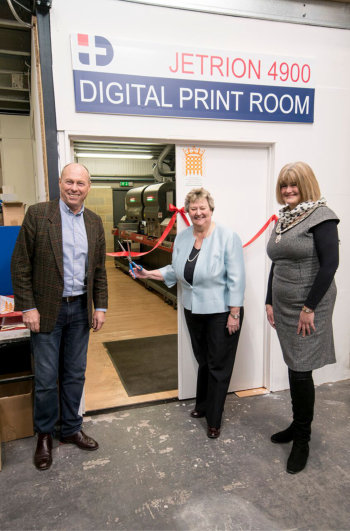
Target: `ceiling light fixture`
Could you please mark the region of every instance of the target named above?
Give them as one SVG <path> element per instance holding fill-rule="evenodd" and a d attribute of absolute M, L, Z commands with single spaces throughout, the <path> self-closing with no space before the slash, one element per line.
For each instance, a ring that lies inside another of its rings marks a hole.
<path fill-rule="evenodd" d="M 153 158 L 153 154 L 145 154 L 133 153 L 135 154 L 129 153 L 125 154 L 121 153 L 103 153 L 95 152 L 97 153 L 83 152 L 76 152 L 76 154 L 75 154 L 77 158 L 104 158 L 109 159 L 109 158 L 132 159 L 138 159 L 149 160 Z"/>

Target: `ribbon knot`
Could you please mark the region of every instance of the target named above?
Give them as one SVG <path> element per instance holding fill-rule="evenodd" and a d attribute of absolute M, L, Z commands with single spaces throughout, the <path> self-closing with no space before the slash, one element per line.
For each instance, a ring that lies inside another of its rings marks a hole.
<path fill-rule="evenodd" d="M 169 206 L 169 211 L 173 212 L 176 214 L 180 214 L 188 227 L 190 224 L 188 221 L 184 207 L 179 208 L 174 205 L 170 203 Z"/>

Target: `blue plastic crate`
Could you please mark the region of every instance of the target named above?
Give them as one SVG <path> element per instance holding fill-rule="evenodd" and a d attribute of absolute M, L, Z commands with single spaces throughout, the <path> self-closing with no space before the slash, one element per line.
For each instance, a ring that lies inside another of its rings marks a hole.
<path fill-rule="evenodd" d="M 0 226 L 0 295 L 12 295 L 13 291 L 11 279 L 11 274 L 10 269 L 11 259 L 15 244 L 21 227 L 19 226 Z"/>

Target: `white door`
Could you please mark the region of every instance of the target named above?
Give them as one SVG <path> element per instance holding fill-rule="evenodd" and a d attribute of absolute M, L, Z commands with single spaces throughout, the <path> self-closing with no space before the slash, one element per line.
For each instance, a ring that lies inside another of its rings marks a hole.
<path fill-rule="evenodd" d="M 200 146 L 201 168 L 188 166 L 186 171 L 186 154 L 189 146 L 178 145 L 176 149 L 176 169 L 177 205 L 182 206 L 187 192 L 198 185 L 208 189 L 213 196 L 215 203 L 214 220 L 232 228 L 241 238 L 243 244 L 249 241 L 265 223 L 272 213 L 268 211 L 267 205 L 269 194 L 269 147 L 224 147 Z M 264 385 L 264 346 L 266 275 L 266 232 L 259 238 L 244 250 L 246 273 L 245 315 L 230 387 L 230 391 L 260 387 Z M 189 336 L 184 318 L 179 293 L 179 399 L 195 397 L 196 374 L 197 366 L 192 353 Z M 178 231 L 185 227 L 183 221 L 178 220 Z"/>

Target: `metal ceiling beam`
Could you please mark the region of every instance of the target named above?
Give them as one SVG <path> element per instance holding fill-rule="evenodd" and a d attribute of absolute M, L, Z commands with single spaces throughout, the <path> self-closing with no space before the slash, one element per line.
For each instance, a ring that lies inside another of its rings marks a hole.
<path fill-rule="evenodd" d="M 6 49 L 0 49 L 0 55 L 4 55 L 17 56 L 31 57 L 31 53 L 29 52 L 21 51 Z"/>
<path fill-rule="evenodd" d="M 18 22 L 14 20 L 2 19 L 0 19 L 0 29 L 6 28 L 20 30 L 28 32 L 30 31 L 30 28 L 28 28 L 24 26 Z"/>
<path fill-rule="evenodd" d="M 29 114 L 27 113 L 28 109 L 26 107 L 20 110 L 18 106 L 14 107 L 2 107 L 0 104 L 0 114 L 7 114 L 18 115 L 22 115 L 25 113 Z"/>
<path fill-rule="evenodd" d="M 15 70 L 1 69 L 0 67 L 0 74 L 6 74 L 13 75 L 11 74 L 24 75 L 28 75 L 28 72 L 24 72 L 21 70 Z"/>
<path fill-rule="evenodd" d="M 10 91 L 25 92 L 29 92 L 29 88 L 15 87 L 10 86 L 6 86 L 0 85 L 0 91 L 3 90 Z"/>
<path fill-rule="evenodd" d="M 320 0 L 310 0 L 306 1 L 300 0 L 214 0 L 178 0 L 123 0 L 121 1 L 139 4 L 145 4 L 154 6 L 215 14 L 238 17 L 259 19 L 280 22 L 327 27 L 342 29 L 350 29 L 350 5 L 348 2 Z"/>
<path fill-rule="evenodd" d="M 37 14 L 37 25 L 39 46 L 43 101 L 45 137 L 47 161 L 48 179 L 49 197 L 52 199 L 59 197 L 59 174 L 56 115 L 55 100 L 52 67 L 52 54 L 51 41 L 50 18 L 49 10 L 52 3 L 48 0 L 42 1 L 36 0 Z"/>
<path fill-rule="evenodd" d="M 23 98 L 16 98 L 8 96 L 1 96 L 0 98 L 0 102 L 5 102 L 3 101 L 10 102 L 27 103 L 29 104 L 29 99 Z"/>

